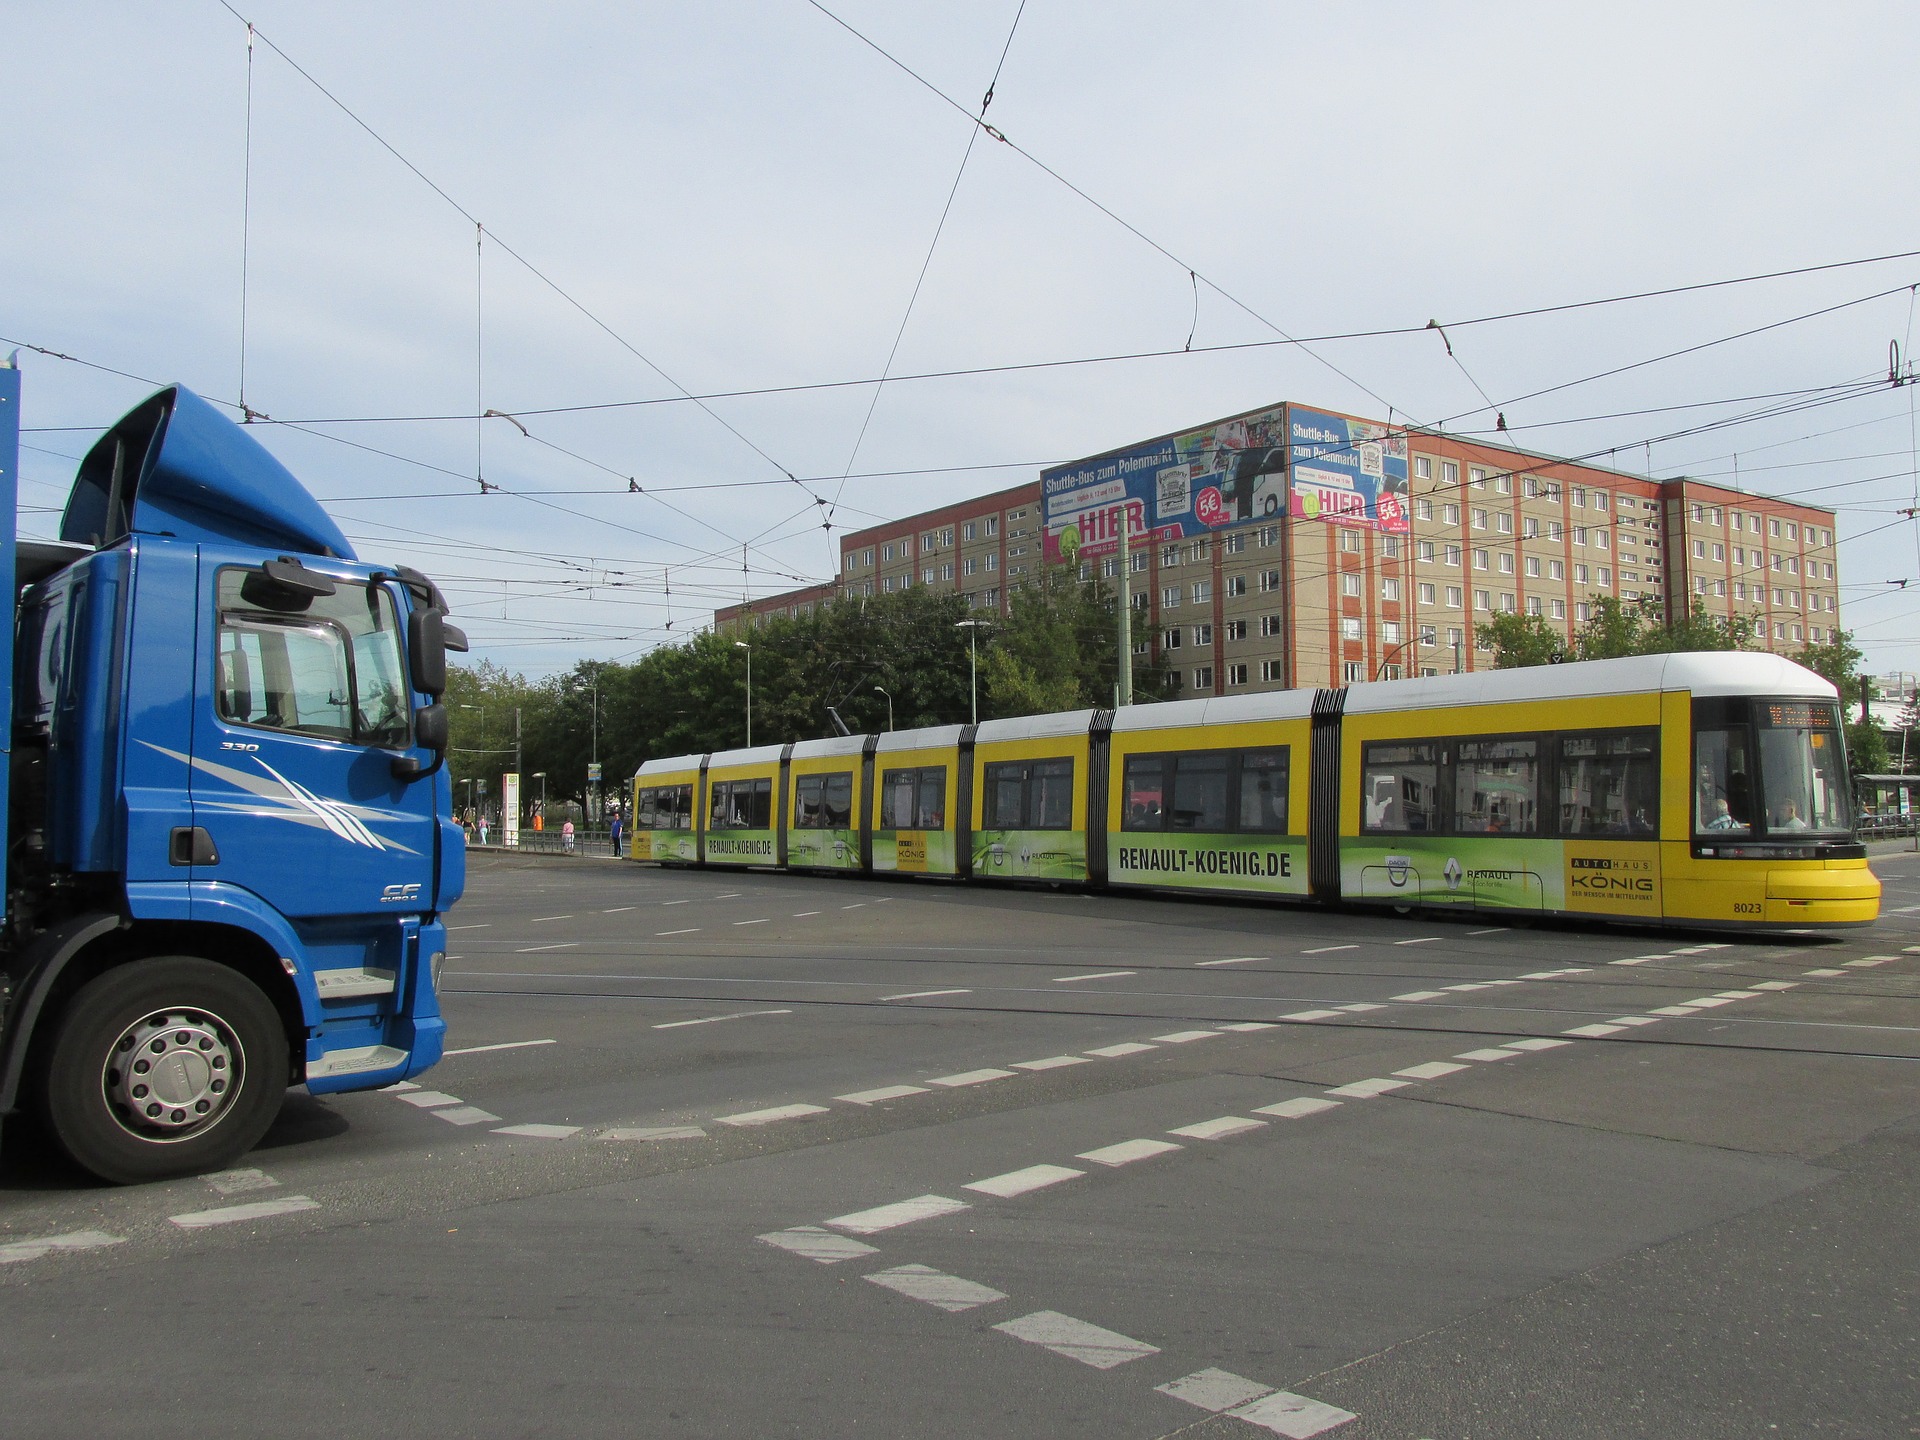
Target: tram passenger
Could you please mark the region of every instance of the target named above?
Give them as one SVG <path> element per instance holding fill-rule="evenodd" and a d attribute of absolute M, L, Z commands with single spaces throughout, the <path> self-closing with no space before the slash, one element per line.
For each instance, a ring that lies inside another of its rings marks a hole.
<path fill-rule="evenodd" d="M 1704 828 L 1710 831 L 1719 831 L 1746 830 L 1747 826 L 1738 820 L 1731 814 L 1727 800 L 1722 798 L 1713 801 L 1714 809 L 1712 815 L 1706 822 Z"/>
<path fill-rule="evenodd" d="M 1808 828 L 1804 819 L 1800 816 L 1796 803 L 1788 799 L 1782 805 L 1773 826 L 1776 830 L 1804 830 Z"/>

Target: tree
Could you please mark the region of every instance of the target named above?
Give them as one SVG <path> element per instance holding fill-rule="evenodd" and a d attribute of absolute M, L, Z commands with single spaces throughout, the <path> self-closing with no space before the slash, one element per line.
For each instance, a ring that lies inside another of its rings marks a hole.
<path fill-rule="evenodd" d="M 1720 651 L 1752 648 L 1757 637 L 1757 621 L 1752 615 L 1711 616 L 1698 599 L 1684 615 L 1669 622 L 1661 599 L 1649 595 L 1630 602 L 1611 596 L 1596 597 L 1591 603 L 1590 617 L 1575 637 L 1575 651 L 1581 660 L 1690 651 Z"/>
<path fill-rule="evenodd" d="M 1495 669 L 1517 668 L 1554 663 L 1567 657 L 1570 642 L 1539 615 L 1511 613 L 1498 614 L 1493 620 L 1477 625 L 1475 632 L 1478 647 L 1493 650 Z"/>
<path fill-rule="evenodd" d="M 1825 642 L 1805 645 L 1795 657 L 1796 661 L 1834 684 L 1840 695 L 1850 765 L 1855 774 L 1886 773 L 1891 762 L 1885 734 L 1870 718 L 1871 678 L 1859 673 L 1865 654 L 1854 642 L 1851 631 L 1833 630 Z M 1844 721 L 1845 710 L 1855 695 L 1859 697 L 1860 713 L 1857 720 Z"/>

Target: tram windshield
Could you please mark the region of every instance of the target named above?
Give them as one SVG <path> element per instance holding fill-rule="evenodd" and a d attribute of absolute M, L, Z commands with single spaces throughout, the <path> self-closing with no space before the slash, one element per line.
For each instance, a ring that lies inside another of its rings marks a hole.
<path fill-rule="evenodd" d="M 1765 702 L 1755 706 L 1759 743 L 1760 773 L 1765 804 L 1763 822 L 1768 832 L 1776 835 L 1804 831 L 1847 832 L 1852 830 L 1851 804 L 1837 707 L 1830 702 Z"/>

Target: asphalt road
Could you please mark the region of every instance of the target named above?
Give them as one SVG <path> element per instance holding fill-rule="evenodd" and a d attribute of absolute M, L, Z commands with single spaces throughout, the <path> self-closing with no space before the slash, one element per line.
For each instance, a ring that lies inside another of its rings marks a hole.
<path fill-rule="evenodd" d="M 122 1191 L 90 1186 L 21 1134 L 0 1158 L 0 1409 L 8 1435 L 1308 1436 L 1363 1440 L 1920 1435 L 1920 856 L 1886 855 L 1886 917 L 1870 932 L 1761 941 L 793 876 L 667 872 L 607 860 L 476 857 L 447 970 L 450 1056 L 415 1087 L 319 1100 L 293 1091 L 281 1122 L 239 1171 Z"/>

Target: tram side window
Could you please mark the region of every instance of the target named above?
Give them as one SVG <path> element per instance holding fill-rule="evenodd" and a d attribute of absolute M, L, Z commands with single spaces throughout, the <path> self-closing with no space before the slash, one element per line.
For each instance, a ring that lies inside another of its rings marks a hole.
<path fill-rule="evenodd" d="M 714 830 L 733 829 L 768 829 L 771 824 L 771 779 L 762 778 L 715 782 L 712 787 L 709 828 Z"/>
<path fill-rule="evenodd" d="M 1184 831 L 1198 833 L 1287 833 L 1288 749 L 1264 749 L 1130 755 L 1124 769 L 1121 829 L 1131 831 Z"/>
<path fill-rule="evenodd" d="M 845 829 L 851 826 L 852 776 L 850 771 L 821 775 L 804 775 L 797 778 L 794 826 L 801 829 Z"/>
<path fill-rule="evenodd" d="M 1560 829 L 1564 834 L 1622 836 L 1651 838 L 1658 833 L 1658 731 L 1646 730 L 1595 734 L 1568 734 L 1560 737 L 1559 778 Z"/>
<path fill-rule="evenodd" d="M 1438 777 L 1437 748 L 1432 742 L 1367 744 L 1363 751 L 1362 802 L 1361 829 L 1366 832 L 1400 833 L 1433 831 L 1438 828 Z"/>
<path fill-rule="evenodd" d="M 940 830 L 944 828 L 946 770 L 942 767 L 889 769 L 882 773 L 881 828 L 893 830 Z"/>
<path fill-rule="evenodd" d="M 1538 828 L 1537 784 L 1538 776 L 1538 741 L 1530 739 L 1460 741 L 1455 758 L 1455 830 L 1464 833 L 1534 833 Z"/>
<path fill-rule="evenodd" d="M 692 786 L 647 787 L 640 790 L 636 802 L 635 829 L 691 829 Z"/>
<path fill-rule="evenodd" d="M 1068 830 L 1072 828 L 1073 759 L 1066 757 L 1033 761 L 991 763 L 985 766 L 984 829 Z"/>
<path fill-rule="evenodd" d="M 1239 809 L 1237 829 L 1244 833 L 1288 833 L 1289 752 L 1286 748 L 1242 752 L 1240 759 L 1238 795 Z"/>
<path fill-rule="evenodd" d="M 1750 833 L 1753 821 L 1753 800 L 1755 791 L 1746 727 L 1699 729 L 1694 736 L 1696 776 L 1693 825 L 1696 832 L 1721 832 Z"/>

